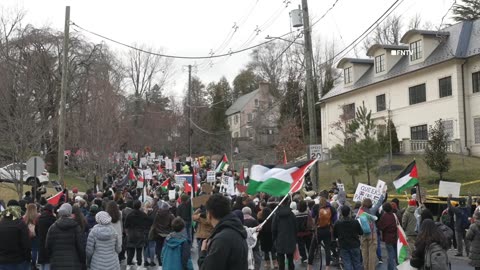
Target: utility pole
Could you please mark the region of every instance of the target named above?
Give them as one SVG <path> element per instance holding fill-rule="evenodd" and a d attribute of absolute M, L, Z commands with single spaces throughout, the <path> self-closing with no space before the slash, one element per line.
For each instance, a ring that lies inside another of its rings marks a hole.
<path fill-rule="evenodd" d="M 59 116 L 59 128 L 58 135 L 59 133 L 58 148 L 58 175 L 60 184 L 64 186 L 64 175 L 65 159 L 64 155 L 65 145 L 65 141 L 66 117 L 65 113 L 66 109 L 66 94 L 68 90 L 68 58 L 69 36 L 70 12 L 70 6 L 66 6 L 65 17 L 65 26 L 64 30 L 63 51 L 62 68 L 61 89 L 60 103 Z"/>
<path fill-rule="evenodd" d="M 192 141 L 191 118 L 191 113 L 192 109 L 191 98 L 192 87 L 191 82 L 191 77 L 192 65 L 188 65 L 189 74 L 188 81 L 188 119 L 189 117 L 188 126 L 188 135 L 189 155 L 190 159 L 192 156 Z"/>
<path fill-rule="evenodd" d="M 313 53 L 312 46 L 311 31 L 309 17 L 308 4 L 307 0 L 302 0 L 303 19 L 304 33 L 304 49 L 306 69 L 306 87 L 307 103 L 309 126 L 309 145 L 316 144 L 317 140 L 315 105 L 314 81 L 313 74 Z M 318 177 L 317 170 L 318 165 L 312 167 L 310 175 L 314 189 L 318 189 Z M 308 154 L 309 158 L 311 155 L 309 152 Z"/>

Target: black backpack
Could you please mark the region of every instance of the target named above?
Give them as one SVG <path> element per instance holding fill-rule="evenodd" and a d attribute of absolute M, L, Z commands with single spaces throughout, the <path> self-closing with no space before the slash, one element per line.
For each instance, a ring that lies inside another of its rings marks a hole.
<path fill-rule="evenodd" d="M 424 265 L 423 270 L 451 270 L 451 264 L 446 250 L 442 248 L 439 244 L 434 242 L 429 245 L 425 251 L 424 260 Z"/>

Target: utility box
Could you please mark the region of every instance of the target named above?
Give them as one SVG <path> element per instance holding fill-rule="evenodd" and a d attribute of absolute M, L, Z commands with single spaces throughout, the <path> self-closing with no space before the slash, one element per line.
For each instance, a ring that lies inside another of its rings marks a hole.
<path fill-rule="evenodd" d="M 289 13 L 290 15 L 292 26 L 296 28 L 301 27 L 303 26 L 303 22 L 302 13 L 303 13 L 302 9 L 297 9 L 293 10 Z"/>

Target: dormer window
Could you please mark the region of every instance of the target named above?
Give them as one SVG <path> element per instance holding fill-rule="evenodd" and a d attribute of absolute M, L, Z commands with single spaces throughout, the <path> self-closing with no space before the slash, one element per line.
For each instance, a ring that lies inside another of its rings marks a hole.
<path fill-rule="evenodd" d="M 413 61 L 417 60 L 422 58 L 422 40 L 417 40 L 417 41 L 410 43 L 410 60 Z"/>
<path fill-rule="evenodd" d="M 347 84 L 351 83 L 352 81 L 352 67 L 349 67 L 344 69 L 344 83 Z"/>
<path fill-rule="evenodd" d="M 375 59 L 375 69 L 376 73 L 380 73 L 385 71 L 385 54 L 381 54 L 383 55 L 376 56 Z"/>

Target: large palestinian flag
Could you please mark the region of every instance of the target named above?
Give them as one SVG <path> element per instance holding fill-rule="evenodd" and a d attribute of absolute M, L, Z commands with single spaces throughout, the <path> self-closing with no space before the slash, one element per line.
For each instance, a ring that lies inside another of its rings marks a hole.
<path fill-rule="evenodd" d="M 415 161 L 412 161 L 399 175 L 394 181 L 393 183 L 396 189 L 397 193 L 401 193 L 418 184 L 419 183 L 418 179 L 418 175 L 416 163 Z"/>
<path fill-rule="evenodd" d="M 227 158 L 226 154 L 224 154 L 221 161 L 219 162 L 217 162 L 216 173 L 224 172 L 227 171 L 229 164 L 228 158 Z"/>
<path fill-rule="evenodd" d="M 404 231 L 401 226 L 397 225 L 397 232 L 398 236 L 397 245 L 397 254 L 398 264 L 401 264 L 408 259 L 408 244 L 406 236 Z"/>
<path fill-rule="evenodd" d="M 291 192 L 296 192 L 302 188 L 304 180 L 304 176 L 315 163 L 318 160 L 314 159 L 306 162 L 294 164 L 287 166 L 279 166 L 275 167 L 262 165 L 253 165 L 250 171 L 250 179 L 247 190 L 247 193 L 252 195 L 257 193 L 262 192 L 275 196 L 283 196 Z"/>

